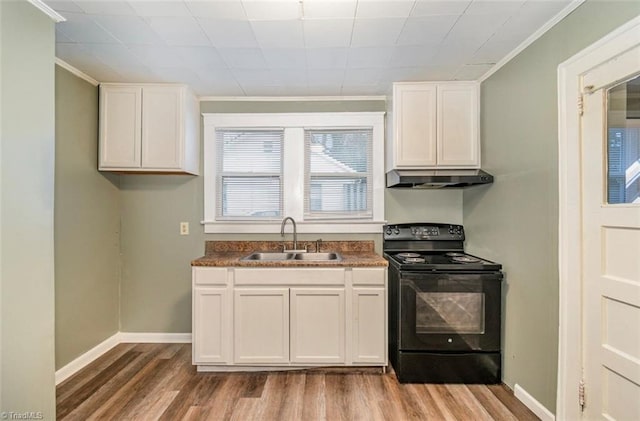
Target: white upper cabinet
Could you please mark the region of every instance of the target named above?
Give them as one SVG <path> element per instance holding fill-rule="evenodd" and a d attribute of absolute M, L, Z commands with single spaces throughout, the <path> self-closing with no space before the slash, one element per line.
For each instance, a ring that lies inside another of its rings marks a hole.
<path fill-rule="evenodd" d="M 199 107 L 197 99 L 186 86 L 180 85 L 128 84 L 100 84 L 100 146 L 99 169 L 103 171 L 174 173 L 198 174 L 199 160 Z"/>
<path fill-rule="evenodd" d="M 479 91 L 478 84 L 474 82 L 404 82 L 393 84 L 393 126 L 392 138 L 388 152 L 388 162 L 387 169 L 452 168 L 476 168 L 480 167 L 479 138 Z"/>

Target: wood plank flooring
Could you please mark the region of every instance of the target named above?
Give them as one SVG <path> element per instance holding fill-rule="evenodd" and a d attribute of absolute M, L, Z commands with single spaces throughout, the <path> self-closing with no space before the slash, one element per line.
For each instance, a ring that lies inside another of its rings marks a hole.
<path fill-rule="evenodd" d="M 471 385 L 399 384 L 393 372 L 381 374 L 379 369 L 316 369 L 307 371 L 239 373 L 197 373 L 191 362 L 191 344 L 120 344 L 57 387 L 57 419 L 62 420 L 95 420 L 260 420 L 271 421 L 290 420 L 336 420 L 396 420 L 538 420 L 536 416 L 513 396 L 512 392 L 504 385 Z"/>

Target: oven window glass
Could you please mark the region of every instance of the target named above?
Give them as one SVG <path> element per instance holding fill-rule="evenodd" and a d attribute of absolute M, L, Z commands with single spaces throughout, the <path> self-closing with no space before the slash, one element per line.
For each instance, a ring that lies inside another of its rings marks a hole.
<path fill-rule="evenodd" d="M 466 292 L 416 292 L 416 333 L 421 334 L 437 333 L 442 334 L 454 333 L 463 334 L 483 334 L 485 330 L 484 322 L 485 318 L 485 300 L 484 293 Z"/>

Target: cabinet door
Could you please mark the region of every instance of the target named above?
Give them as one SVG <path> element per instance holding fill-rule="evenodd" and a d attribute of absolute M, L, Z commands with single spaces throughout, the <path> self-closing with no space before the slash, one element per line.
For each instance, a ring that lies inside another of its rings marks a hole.
<path fill-rule="evenodd" d="M 177 87 L 144 87 L 142 105 L 142 167 L 152 169 L 180 169 L 183 161 L 183 112 L 184 95 L 183 88 Z"/>
<path fill-rule="evenodd" d="M 137 168 L 141 166 L 140 148 L 141 144 L 141 121 L 142 91 L 141 87 L 121 86 L 100 86 L 100 107 L 99 138 L 100 148 L 99 167 L 113 168 L 118 169 Z"/>
<path fill-rule="evenodd" d="M 285 288 L 237 288 L 234 292 L 234 360 L 235 364 L 256 364 L 287 363 L 289 359 L 289 290 Z"/>
<path fill-rule="evenodd" d="M 437 130 L 438 134 L 437 157 L 438 166 L 471 167 L 479 167 L 479 97 L 477 84 L 444 84 L 438 86 L 438 117 Z"/>
<path fill-rule="evenodd" d="M 229 294 L 226 288 L 195 288 L 193 294 L 193 364 L 206 363 L 229 363 L 229 342 L 231 338 L 230 328 L 231 324 L 229 308 L 230 304 Z"/>
<path fill-rule="evenodd" d="M 436 84 L 396 84 L 394 88 L 393 100 L 394 138 L 394 166 L 398 168 L 406 168 L 436 165 Z"/>
<path fill-rule="evenodd" d="M 352 325 L 353 329 L 352 336 L 352 361 L 355 363 L 386 363 L 387 346 L 386 335 L 386 301 L 384 288 L 372 288 L 354 287 L 353 292 Z"/>
<path fill-rule="evenodd" d="M 291 288 L 291 313 L 290 317 L 291 329 L 291 361 L 299 363 L 334 363 L 339 364 L 345 362 L 345 299 L 344 288 Z"/>

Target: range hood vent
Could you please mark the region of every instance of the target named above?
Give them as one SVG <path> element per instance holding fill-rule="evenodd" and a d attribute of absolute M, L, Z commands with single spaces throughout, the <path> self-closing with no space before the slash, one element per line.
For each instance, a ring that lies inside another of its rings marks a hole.
<path fill-rule="evenodd" d="M 478 169 L 437 169 L 435 170 L 392 170 L 386 173 L 386 186 L 392 188 L 423 188 L 427 189 L 448 188 L 459 188 L 473 185 L 493 183 L 493 176 L 482 170 Z"/>

